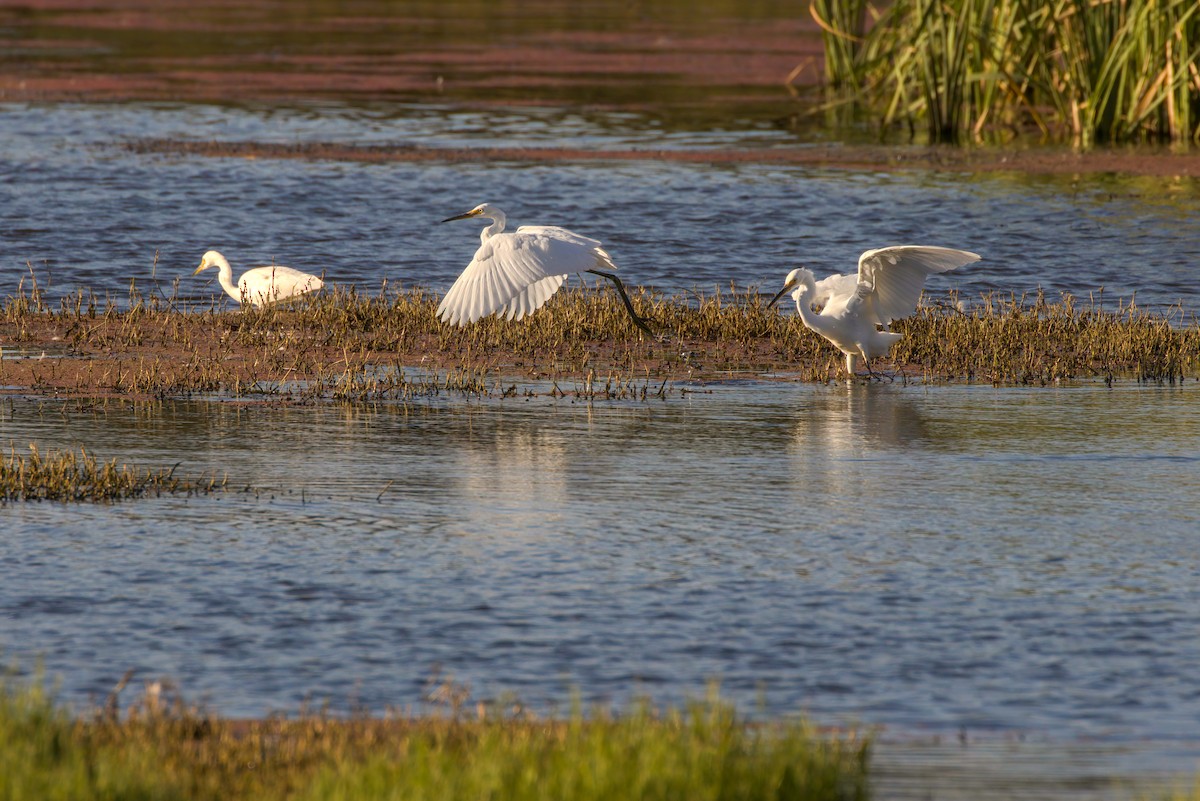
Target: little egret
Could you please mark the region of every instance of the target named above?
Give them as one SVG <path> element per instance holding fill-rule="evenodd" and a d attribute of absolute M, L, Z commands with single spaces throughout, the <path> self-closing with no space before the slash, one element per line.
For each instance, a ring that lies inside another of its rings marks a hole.
<path fill-rule="evenodd" d="M 805 268 L 794 269 L 787 275 L 783 289 L 770 301 L 769 309 L 790 289 L 803 324 L 837 346 L 846 355 L 846 370 L 853 377 L 858 356 L 868 360 L 885 354 L 902 335 L 886 330 L 891 321 L 911 314 L 915 309 L 928 275 L 950 271 L 981 259 L 977 253 L 943 247 L 910 245 L 888 247 L 865 251 L 860 257 L 857 275 L 835 275 L 816 283 L 813 273 Z M 819 313 L 812 310 L 813 303 L 823 306 Z"/>
<path fill-rule="evenodd" d="M 324 286 L 324 282 L 316 276 L 285 266 L 266 266 L 253 268 L 245 272 L 240 278 L 237 285 L 233 283 L 231 266 L 222 254 L 214 250 L 206 252 L 193 275 L 213 267 L 218 268 L 218 282 L 228 294 L 240 303 L 248 301 L 258 307 L 277 301 L 302 295 L 319 290 Z"/>
<path fill-rule="evenodd" d="M 492 204 L 484 203 L 467 212 L 441 221 L 445 222 L 479 217 L 492 220 L 492 224 L 481 231 L 481 244 L 470 263 L 451 287 L 439 305 L 437 312 L 439 318 L 452 324 L 465 325 L 493 313 L 511 320 L 519 320 L 537 310 L 555 294 L 571 273 L 590 273 L 612 280 L 635 326 L 647 333 L 652 333 L 646 324 L 636 313 L 620 279 L 611 272 L 616 266 L 598 241 L 559 227 L 549 226 L 521 226 L 514 232 L 504 233 L 506 215 Z"/>

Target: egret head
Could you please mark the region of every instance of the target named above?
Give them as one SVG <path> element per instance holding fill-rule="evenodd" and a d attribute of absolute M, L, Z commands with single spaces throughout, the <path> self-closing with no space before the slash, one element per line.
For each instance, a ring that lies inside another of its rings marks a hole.
<path fill-rule="evenodd" d="M 221 263 L 225 261 L 223 255 L 213 249 L 204 254 L 200 263 L 192 275 L 195 275 L 211 267 L 219 267 Z"/>
<path fill-rule="evenodd" d="M 815 279 L 811 271 L 806 268 L 797 268 L 790 271 L 787 276 L 783 287 L 772 299 L 767 308 L 771 308 L 788 292 L 794 290 L 793 299 L 797 299 L 796 295 L 803 290 L 815 284 Z"/>
<path fill-rule="evenodd" d="M 495 219 L 498 217 L 503 217 L 503 213 L 489 203 L 482 203 L 465 213 L 450 217 L 441 221 L 444 222 L 480 217 Z"/>

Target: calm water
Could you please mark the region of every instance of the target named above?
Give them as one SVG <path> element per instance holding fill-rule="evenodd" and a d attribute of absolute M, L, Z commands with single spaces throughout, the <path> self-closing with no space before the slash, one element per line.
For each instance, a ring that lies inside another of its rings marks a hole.
<path fill-rule="evenodd" d="M 959 289 L 969 301 L 985 291 L 1069 293 L 1112 303 L 1135 296 L 1142 304 L 1200 307 L 1195 271 L 1200 259 L 1200 190 L 1196 183 L 1154 179 L 1037 177 L 873 172 L 753 165 L 723 166 L 649 162 L 374 164 L 131 155 L 122 145 L 147 136 L 203 140 L 409 144 L 451 147 L 545 145 L 676 148 L 794 146 L 784 133 L 762 130 L 667 135 L 636 115 L 530 111 L 465 112 L 433 107 L 234 110 L 200 106 L 7 106 L 0 108 L 0 291 L 10 295 L 31 270 L 52 297 L 82 289 L 125 298 L 131 281 L 169 293 L 176 278 L 185 297 L 210 298 L 217 285 L 189 275 L 206 249 L 221 249 L 238 270 L 260 263 L 285 263 L 373 291 L 383 282 L 446 289 L 477 247 L 479 226 L 469 223 L 441 226 L 436 221 L 486 200 L 507 209 L 512 224 L 562 224 L 603 240 L 631 282 L 674 292 L 752 285 L 772 292 L 790 268 L 803 262 L 819 273 L 852 271 L 862 249 L 898 243 L 938 244 L 976 250 L 986 261 L 930 283 L 930 292 Z"/>
<path fill-rule="evenodd" d="M 780 715 L 804 711 L 823 722 L 884 724 L 889 735 L 981 738 L 995 742 L 1091 743 L 1075 761 L 1095 772 L 1192 770 L 1198 755 L 1200 575 L 1200 425 L 1194 413 L 1200 389 L 1093 385 L 1042 390 L 971 387 L 824 386 L 746 381 L 652 403 L 586 404 L 548 398 L 470 401 L 435 400 L 413 406 L 277 408 L 221 402 L 96 406 L 15 400 L 3 404 L 0 441 L 87 449 L 149 466 L 180 462 L 183 473 L 217 470 L 254 491 L 199 498 L 161 498 L 109 506 L 20 503 L 3 509 L 0 645 L 27 666 L 40 656 L 70 699 L 102 698 L 128 668 L 144 680 L 167 676 L 230 716 L 296 710 L 305 699 L 376 709 L 418 703 L 432 674 L 443 669 L 485 699 L 510 690 L 537 706 L 561 703 L 575 687 L 589 700 L 622 703 L 638 692 L 673 703 L 715 681 L 744 711 Z"/>

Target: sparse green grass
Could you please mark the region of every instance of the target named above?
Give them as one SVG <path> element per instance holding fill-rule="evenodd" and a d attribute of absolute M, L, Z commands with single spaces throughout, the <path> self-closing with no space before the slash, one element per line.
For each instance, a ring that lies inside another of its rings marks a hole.
<path fill-rule="evenodd" d="M 715 698 L 677 710 L 658 711 L 644 704 L 622 715 L 572 713 L 566 720 L 541 720 L 528 716 L 437 714 L 414 718 L 337 720 L 322 716 L 256 721 L 226 721 L 149 694 L 123 717 L 112 710 L 81 718 L 72 718 L 37 686 L 0 687 L 0 801 L 155 799 L 221 801 L 289 799 L 316 801 L 396 799 L 531 801 L 599 801 L 603 799 L 753 799 L 828 801 L 866 798 L 867 741 L 848 736 L 821 736 L 803 722 L 749 726 Z"/>
<path fill-rule="evenodd" d="M 299 304 L 259 309 L 227 309 L 220 306 L 182 311 L 178 299 L 132 294 L 124 306 L 77 295 L 51 308 L 29 292 L 10 297 L 0 310 L 0 338 L 23 347 L 58 347 L 69 358 L 3 359 L 4 382 L 48 394 L 165 398 L 213 394 L 274 397 L 291 401 L 402 401 L 448 394 L 497 397 L 528 393 L 529 382 L 544 382 L 550 393 L 593 399 L 644 399 L 668 396 L 673 380 L 776 374 L 817 382 L 836 379 L 842 358 L 829 343 L 804 328 L 792 313 L 766 307 L 765 296 L 750 288 L 668 297 L 638 287 L 631 292 L 636 311 L 652 323 L 657 336 L 645 336 L 633 326 L 613 291 L 575 288 L 559 293 L 539 312 L 519 322 L 492 318 L 458 329 L 436 320 L 437 297 L 422 289 L 395 290 L 385 287 L 373 295 L 339 288 Z M 990 296 L 960 304 L 957 298 L 931 299 L 911 317 L 893 325 L 907 336 L 875 369 L 925 381 L 980 381 L 998 384 L 1041 384 L 1070 378 L 1172 382 L 1200 376 L 1200 326 L 1177 309 L 1169 317 L 1130 306 L 1082 306 L 1069 296 L 1051 301 L 1039 294 L 1031 298 Z"/>
<path fill-rule="evenodd" d="M 81 448 L 77 455 L 74 451 L 42 453 L 31 443 L 29 456 L 18 455 L 13 448 L 0 463 L 0 504 L 16 501 L 42 500 L 99 502 L 120 500 L 152 494 L 175 493 L 195 494 L 210 493 L 224 488 L 225 484 L 214 477 L 195 480 L 183 479 L 175 476 L 175 467 L 139 470 L 128 465 L 119 465 L 115 458 L 108 462 L 99 461 Z"/>

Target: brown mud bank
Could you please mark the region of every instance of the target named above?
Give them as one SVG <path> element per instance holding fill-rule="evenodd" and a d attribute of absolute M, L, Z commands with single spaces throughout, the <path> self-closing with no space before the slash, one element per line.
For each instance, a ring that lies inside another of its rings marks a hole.
<path fill-rule="evenodd" d="M 171 1 L 119 0 L 98 4 L 74 0 L 28 0 L 17 7 L 0 7 L 0 30 L 9 32 L 0 60 L 0 99 L 27 101 L 65 100 L 289 103 L 306 100 L 558 104 L 652 108 L 675 104 L 724 104 L 771 97 L 786 102 L 788 80 L 814 80 L 822 48 L 817 27 L 801 7 L 782 1 L 749 6 L 720 0 L 653 4 L 569 4 L 543 0 L 501 5 L 478 0 L 409 3 L 400 8 L 386 0 L 365 0 L 351 5 L 310 0 L 269 0 L 252 4 L 233 4 L 220 0 Z M 811 67 L 793 76 L 801 63 Z"/>
<path fill-rule="evenodd" d="M 51 310 L 25 299 L 11 300 L 0 315 L 0 393 L 51 397 L 120 397 L 157 399 L 211 395 L 245 400 L 314 401 L 404 400 L 447 394 L 499 397 L 546 394 L 595 399 L 646 399 L 684 391 L 698 383 L 735 379 L 827 381 L 839 379 L 843 357 L 830 344 L 753 292 L 671 299 L 637 287 L 631 295 L 638 314 L 652 323 L 656 335 L 646 336 L 634 327 L 615 293 L 589 289 L 564 290 L 531 318 L 513 322 L 491 317 L 461 329 L 436 320 L 437 297 L 421 289 L 368 297 L 340 288 L 291 307 L 183 312 L 171 301 L 138 302 L 125 310 L 82 304 Z M 1069 297 L 1052 303 L 1041 298 L 989 298 L 967 310 L 954 297 L 929 302 L 892 328 L 905 334 L 887 360 L 875 360 L 872 380 L 1043 385 L 1074 379 L 1110 381 L 1124 379 L 1173 383 L 1200 378 L 1200 326 L 1133 309 L 1106 310 L 1077 307 Z"/>
<path fill-rule="evenodd" d="M 330 143 L 203 142 L 147 138 L 127 145 L 134 152 L 225 158 L 261 158 L 361 162 L 517 162 L 640 161 L 651 160 L 707 164 L 774 164 L 887 171 L 916 170 L 954 172 L 1015 172 L 1029 174 L 1078 175 L 1111 173 L 1185 179 L 1200 178 L 1200 153 L 1162 151 L 1150 152 L 1143 149 L 1080 151 L 1060 149 L 1021 149 L 821 144 L 792 147 L 741 149 L 728 148 L 693 150 L 644 148 L 592 150 L 548 147 L 509 147 L 445 148 L 393 145 L 356 146 Z"/>

